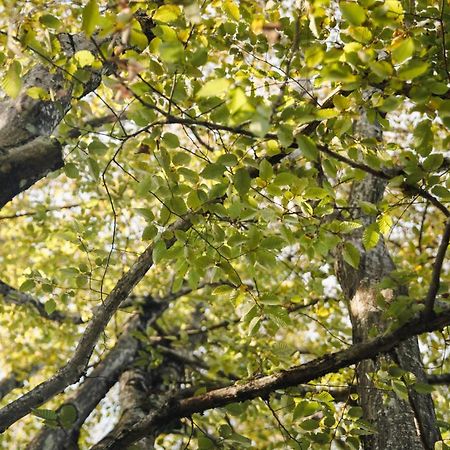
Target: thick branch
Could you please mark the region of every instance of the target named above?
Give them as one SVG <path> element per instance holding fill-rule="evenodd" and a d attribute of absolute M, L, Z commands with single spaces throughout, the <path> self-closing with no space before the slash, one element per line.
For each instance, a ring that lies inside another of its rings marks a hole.
<path fill-rule="evenodd" d="M 92 353 L 100 335 L 104 330 L 113 315 L 119 307 L 122 301 L 126 299 L 132 290 L 141 280 L 153 264 L 153 245 L 150 245 L 118 282 L 105 301 L 94 310 L 92 318 L 88 324 L 69 362 L 52 377 L 0 410 L 0 432 L 4 431 L 15 422 L 54 396 L 61 392 L 68 386 L 76 382 L 84 373 Z M 191 224 L 189 219 L 180 219 L 169 227 L 170 231 L 190 229 Z M 171 247 L 175 241 L 175 237 L 165 242 L 167 247 Z"/>
<path fill-rule="evenodd" d="M 58 141 L 49 137 L 70 108 L 74 79 L 65 80 L 63 70 L 51 71 L 46 65 L 40 64 L 31 69 L 25 76 L 23 80 L 23 89 L 17 98 L 4 101 L 0 104 L 0 208 L 21 192 L 25 190 L 50 172 L 59 169 L 64 165 L 62 157 L 62 147 Z M 80 35 L 75 35 L 70 38 L 71 46 L 66 42 L 69 35 L 63 34 L 59 36 L 62 50 L 67 56 L 71 56 L 75 51 L 87 49 L 95 51 L 95 47 L 92 41 Z M 100 83 L 101 77 L 99 72 L 92 70 L 90 79 L 84 83 L 83 96 L 96 89 Z M 26 92 L 31 87 L 39 87 L 45 92 L 54 93 L 54 100 L 32 99 Z"/>
<path fill-rule="evenodd" d="M 184 417 L 188 417 L 195 413 L 200 413 L 210 409 L 222 407 L 232 403 L 239 402 L 269 395 L 272 391 L 306 383 L 349 366 L 391 350 L 404 340 L 422 333 L 439 330 L 450 324 L 450 308 L 425 321 L 423 316 L 418 317 L 392 332 L 388 333 L 370 341 L 354 345 L 345 350 L 336 352 L 284 371 L 219 389 L 214 390 L 205 394 L 180 400 L 175 399 L 159 411 L 150 415 L 140 422 L 129 431 L 120 436 L 115 442 L 105 445 L 102 441 L 95 445 L 91 450 L 119 450 L 127 447 L 149 433 L 171 421 Z"/>

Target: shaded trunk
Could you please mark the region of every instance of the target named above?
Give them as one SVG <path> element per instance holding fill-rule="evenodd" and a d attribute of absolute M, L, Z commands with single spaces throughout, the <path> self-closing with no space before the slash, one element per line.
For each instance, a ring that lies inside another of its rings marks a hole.
<path fill-rule="evenodd" d="M 133 336 L 137 330 L 143 331 L 155 321 L 168 306 L 170 302 L 156 302 L 148 298 L 142 312 L 137 316 L 130 320 L 124 332 L 115 345 L 88 376 L 75 392 L 69 397 L 65 403 L 75 406 L 78 415 L 76 420 L 69 429 L 45 427 L 26 448 L 30 450 L 69 450 L 78 448 L 78 439 L 81 428 L 90 414 L 118 380 L 121 375 L 132 365 L 139 348 L 139 341 Z"/>
<path fill-rule="evenodd" d="M 121 416 L 113 430 L 109 433 L 98 443 L 93 447 L 97 449 L 108 448 L 124 436 L 128 434 L 133 427 L 143 419 L 160 412 L 174 395 L 177 390 L 184 373 L 184 367 L 180 361 L 170 358 L 165 358 L 157 368 L 149 370 L 137 367 L 131 368 L 122 374 L 120 381 L 120 396 Z M 133 444 L 133 450 L 153 450 L 155 440 L 159 434 L 175 427 L 176 422 L 168 422 L 152 428 L 145 436 Z"/>
<path fill-rule="evenodd" d="M 23 78 L 23 89 L 17 98 L 4 101 L 0 103 L 0 209 L 18 194 L 24 191 L 51 172 L 63 167 L 62 146 L 57 140 L 49 138 L 70 107 L 75 79 L 66 79 L 62 71 L 40 64 L 31 69 Z M 77 51 L 87 49 L 95 53 L 97 48 L 92 41 L 80 35 L 71 36 L 63 32 L 58 36 L 62 52 L 69 57 Z M 90 70 L 91 78 L 83 84 L 83 95 L 93 91 L 100 83 L 102 74 L 98 71 Z M 52 100 L 47 99 L 33 98 L 27 94 L 27 88 L 37 87 L 52 95 Z"/>
<path fill-rule="evenodd" d="M 372 434 L 362 438 L 365 450 L 434 450 L 434 443 L 440 439 L 432 399 L 429 394 L 419 394 L 409 387 L 406 399 L 401 399 L 393 392 L 388 393 L 376 387 L 374 380 L 377 371 L 391 365 L 395 365 L 415 375 L 418 381 L 427 382 L 421 359 L 417 337 L 405 341 L 388 354 L 384 354 L 372 359 L 363 361 L 357 365 L 357 371 L 359 402 L 363 409 L 364 418 L 377 430 Z M 362 242 L 362 231 L 374 221 L 374 217 L 361 211 L 359 202 L 364 201 L 376 204 L 382 199 L 386 182 L 368 174 L 362 182 L 354 182 L 350 194 L 349 205 L 354 212 L 352 219 L 360 221 L 364 226 L 356 231 L 347 239 L 360 251 L 361 257 L 358 271 L 345 262 L 341 251 L 337 259 L 336 273 L 344 293 L 349 302 L 349 311 L 352 324 L 354 343 L 366 342 L 373 336 L 384 332 L 389 324 L 380 308 L 379 295 L 383 296 L 386 302 L 392 301 L 404 288 L 396 290 L 389 289 L 380 291 L 378 283 L 396 269 L 382 237 L 376 247 L 368 251 L 364 249 Z M 377 125 L 369 124 L 363 112 L 358 126 L 357 134 L 379 139 L 380 135 Z"/>

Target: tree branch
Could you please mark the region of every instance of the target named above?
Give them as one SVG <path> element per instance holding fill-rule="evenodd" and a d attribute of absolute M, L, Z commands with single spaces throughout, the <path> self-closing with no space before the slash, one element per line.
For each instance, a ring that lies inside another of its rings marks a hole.
<path fill-rule="evenodd" d="M 0 280 L 0 295 L 3 296 L 2 300 L 6 303 L 14 304 L 20 306 L 30 306 L 36 309 L 41 317 L 58 322 L 71 322 L 74 324 L 82 324 L 83 321 L 79 315 L 67 314 L 60 311 L 55 311 L 49 315 L 46 311 L 44 304 L 31 296 L 12 287 Z"/>
<path fill-rule="evenodd" d="M 84 373 L 92 353 L 99 337 L 120 305 L 122 301 L 126 299 L 132 290 L 141 280 L 153 264 L 152 254 L 154 246 L 150 245 L 118 282 L 102 304 L 93 311 L 93 316 L 86 328 L 77 346 L 71 359 L 52 377 L 0 410 L 0 432 L 2 432 L 18 420 L 54 396 L 61 392 L 68 386 L 76 382 Z M 180 219 L 169 227 L 168 231 L 182 230 L 186 231 L 192 226 L 188 215 L 185 219 Z M 173 237 L 166 241 L 166 246 L 171 247 L 177 239 Z"/>
<path fill-rule="evenodd" d="M 436 296 L 439 290 L 440 284 L 440 278 L 443 264 L 450 239 L 450 218 L 448 218 L 446 224 L 441 240 L 433 267 L 431 280 L 428 292 L 425 301 L 425 313 L 428 317 L 433 314 L 434 307 Z"/>
<path fill-rule="evenodd" d="M 211 391 L 205 394 L 180 400 L 174 399 L 166 404 L 162 409 L 148 416 L 128 431 L 126 431 L 113 442 L 105 444 L 101 441 L 91 448 L 94 450 L 119 450 L 127 447 L 149 433 L 171 421 L 184 417 L 189 417 L 195 413 L 201 413 L 207 410 L 225 406 L 231 403 L 240 402 L 260 397 L 267 397 L 272 391 L 306 383 L 354 364 L 366 359 L 373 358 L 381 353 L 385 353 L 396 347 L 400 342 L 422 333 L 436 331 L 450 324 L 450 308 L 425 321 L 423 315 L 419 316 L 392 332 L 383 335 L 370 341 L 354 345 L 347 349 L 324 356 L 290 369 Z"/>

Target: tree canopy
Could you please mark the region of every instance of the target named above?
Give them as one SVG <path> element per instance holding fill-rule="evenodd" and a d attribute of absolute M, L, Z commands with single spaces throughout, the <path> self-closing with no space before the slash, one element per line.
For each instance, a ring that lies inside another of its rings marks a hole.
<path fill-rule="evenodd" d="M 0 447 L 36 449 L 288 449 L 445 449 L 450 438 L 448 389 L 450 366 L 447 357 L 450 323 L 448 246 L 450 238 L 450 134 L 449 3 L 445 1 L 218 0 L 80 1 L 5 0 L 0 8 L 0 328 Z"/>

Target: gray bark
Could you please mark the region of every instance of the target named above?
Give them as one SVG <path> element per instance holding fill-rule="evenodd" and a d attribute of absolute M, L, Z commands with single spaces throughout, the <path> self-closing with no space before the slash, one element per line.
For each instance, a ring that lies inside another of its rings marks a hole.
<path fill-rule="evenodd" d="M 344 350 L 329 354 L 301 365 L 265 376 L 253 378 L 245 382 L 240 382 L 196 396 L 182 399 L 172 397 L 160 410 L 154 411 L 131 428 L 118 435 L 116 440 L 103 441 L 95 445 L 91 450 L 123 450 L 135 442 L 151 433 L 156 429 L 182 417 L 189 417 L 195 413 L 201 413 L 210 409 L 222 407 L 229 404 L 267 396 L 276 390 L 307 383 L 313 380 L 368 359 L 374 359 L 379 355 L 390 352 L 402 342 L 414 336 L 427 332 L 439 330 L 450 324 L 450 309 L 446 308 L 427 321 L 423 321 L 423 316 L 418 316 L 394 331 L 365 342 L 355 344 Z M 398 448 L 403 450 L 409 447 L 399 444 Z"/>
<path fill-rule="evenodd" d="M 77 419 L 69 429 L 55 428 L 46 428 L 27 446 L 27 450 L 69 450 L 76 448 L 80 429 L 89 415 L 117 381 L 123 372 L 131 366 L 136 357 L 140 342 L 133 336 L 137 330 L 144 331 L 147 327 L 152 325 L 169 305 L 170 301 L 155 301 L 148 297 L 142 307 L 142 312 L 129 321 L 124 332 L 115 345 L 88 376 L 76 391 L 64 403 L 74 405 L 78 414 Z"/>
<path fill-rule="evenodd" d="M 362 438 L 365 450 L 432 450 L 436 441 L 440 440 L 440 434 L 437 426 L 433 402 L 430 394 L 420 394 L 408 388 L 408 400 L 402 400 L 393 392 L 387 395 L 375 386 L 373 378 L 378 370 L 383 366 L 394 364 L 414 374 L 420 382 L 427 382 L 416 337 L 412 337 L 400 344 L 388 354 L 381 354 L 375 358 L 360 362 L 357 367 L 359 401 L 363 409 L 364 417 L 377 431 L 373 434 Z M 364 227 L 355 231 L 348 240 L 360 250 L 361 259 L 358 271 L 345 262 L 341 252 L 338 256 L 336 270 L 338 278 L 345 295 L 349 301 L 349 309 L 353 332 L 353 339 L 355 344 L 366 342 L 370 339 L 370 333 L 376 330 L 376 334 L 384 333 L 389 324 L 383 316 L 383 312 L 378 305 L 377 296 L 383 294 L 387 302 L 403 291 L 404 287 L 395 292 L 391 290 L 381 293 L 377 287 L 380 281 L 391 273 L 395 267 L 382 237 L 376 247 L 367 252 L 362 245 L 362 231 L 374 221 L 374 217 L 363 213 L 359 208 L 359 202 L 366 201 L 376 204 L 383 198 L 386 181 L 368 174 L 362 182 L 354 182 L 350 194 L 349 205 L 354 212 L 353 219 L 360 220 Z M 380 135 L 377 125 L 370 125 L 363 111 L 362 116 L 358 123 L 356 132 L 363 136 L 379 139 Z"/>
<path fill-rule="evenodd" d="M 52 377 L 0 410 L 0 433 L 31 411 L 62 391 L 70 385 L 78 381 L 80 377 L 84 374 L 93 351 L 101 334 L 121 304 L 130 294 L 133 289 L 142 279 L 153 264 L 153 245 L 149 245 L 127 272 L 120 278 L 113 289 L 106 298 L 93 312 L 93 317 L 89 322 L 70 360 Z M 186 219 L 180 219 L 167 228 L 171 231 L 180 230 L 187 231 L 192 224 L 187 216 Z M 170 248 L 177 239 L 173 237 L 166 241 L 166 247 Z"/>
<path fill-rule="evenodd" d="M 0 104 L 0 209 L 19 193 L 24 191 L 51 172 L 63 167 L 62 148 L 61 143 L 49 137 L 70 108 L 73 87 L 76 80 L 66 78 L 64 72 L 50 65 L 39 64 L 30 70 L 23 78 L 23 89 L 17 98 L 4 101 Z M 70 56 L 80 50 L 86 49 L 96 52 L 96 47 L 92 41 L 80 35 L 72 36 L 64 33 L 58 36 L 64 54 Z M 91 70 L 91 79 L 84 84 L 84 90 L 83 95 L 93 91 L 101 82 L 101 72 Z M 54 100 L 34 99 L 27 95 L 26 90 L 31 87 L 38 87 L 53 95 Z"/>

